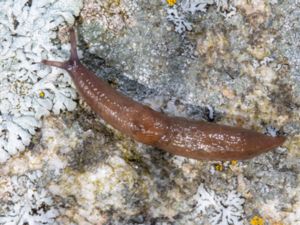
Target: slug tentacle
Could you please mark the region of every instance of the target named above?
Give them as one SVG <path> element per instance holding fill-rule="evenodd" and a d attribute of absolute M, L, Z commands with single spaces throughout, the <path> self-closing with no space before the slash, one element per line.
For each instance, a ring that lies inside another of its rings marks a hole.
<path fill-rule="evenodd" d="M 67 69 L 68 64 L 69 66 L 69 61 L 59 62 L 57 61 L 43 60 L 42 59 L 41 63 L 47 65 L 57 67 L 63 69 Z"/>
<path fill-rule="evenodd" d="M 76 35 L 74 29 L 70 29 L 71 54 L 70 59 L 64 62 L 60 62 L 45 60 L 41 62 L 47 65 L 58 67 L 67 70 L 71 76 L 76 87 L 80 95 L 94 111 L 98 114 L 108 123 L 115 128 L 140 142 L 160 148 L 174 154 L 196 159 L 217 160 L 229 160 L 248 159 L 282 145 L 286 137 L 271 137 L 251 130 L 200 121 L 194 121 L 179 117 L 170 117 L 162 113 L 153 110 L 135 101 L 113 89 L 108 83 L 98 77 L 81 64 L 78 58 L 76 47 Z"/>
<path fill-rule="evenodd" d="M 63 69 L 70 71 L 76 68 L 80 63 L 77 52 L 77 48 L 76 35 L 75 31 L 73 27 L 72 27 L 69 29 L 70 37 L 71 48 L 70 53 L 71 53 L 70 57 L 68 61 L 60 62 L 57 61 L 43 60 L 40 62 L 46 65 L 57 67 Z"/>
<path fill-rule="evenodd" d="M 77 46 L 76 35 L 75 31 L 73 27 L 72 26 L 69 30 L 70 36 L 71 51 L 71 55 L 69 61 L 75 61 L 79 62 L 79 60 L 77 52 Z"/>

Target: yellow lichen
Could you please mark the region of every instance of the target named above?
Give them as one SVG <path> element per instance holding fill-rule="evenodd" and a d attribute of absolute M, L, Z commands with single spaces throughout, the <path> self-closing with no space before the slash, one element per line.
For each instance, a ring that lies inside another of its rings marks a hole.
<path fill-rule="evenodd" d="M 39 96 L 40 98 L 44 98 L 45 97 L 45 93 L 42 91 L 40 91 Z"/>
<path fill-rule="evenodd" d="M 250 224 L 253 225 L 264 225 L 264 219 L 263 218 L 258 216 L 254 216 L 250 221 Z"/>
<path fill-rule="evenodd" d="M 215 170 L 220 172 L 223 171 L 223 165 L 220 163 L 215 165 Z"/>
<path fill-rule="evenodd" d="M 238 161 L 236 160 L 232 160 L 231 163 L 232 167 L 233 166 L 237 165 Z"/>
<path fill-rule="evenodd" d="M 177 0 L 166 0 L 168 4 L 168 5 L 173 6 L 175 5 Z"/>

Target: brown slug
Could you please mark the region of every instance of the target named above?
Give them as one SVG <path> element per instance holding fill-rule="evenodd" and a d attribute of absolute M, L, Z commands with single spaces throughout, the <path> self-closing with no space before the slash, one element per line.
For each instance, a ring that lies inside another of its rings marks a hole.
<path fill-rule="evenodd" d="M 115 90 L 106 82 L 98 77 L 81 64 L 77 55 L 76 44 L 76 35 L 74 29 L 70 28 L 71 55 L 69 61 L 61 62 L 43 60 L 42 63 L 51 66 L 59 67 L 68 71 L 80 95 L 96 113 L 100 115 L 105 121 L 123 133 L 142 143 L 160 148 L 174 154 L 196 159 L 215 160 L 232 160 L 247 159 L 268 151 L 279 146 L 285 141 L 285 137 L 272 137 L 251 130 L 206 122 L 202 121 L 195 121 L 179 117 L 170 117 L 162 113 L 153 110 L 147 106 L 141 104 L 120 93 Z"/>

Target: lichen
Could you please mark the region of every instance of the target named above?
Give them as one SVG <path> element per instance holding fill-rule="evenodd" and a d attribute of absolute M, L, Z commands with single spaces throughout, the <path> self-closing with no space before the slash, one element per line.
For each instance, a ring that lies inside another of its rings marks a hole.
<path fill-rule="evenodd" d="M 166 0 L 167 2 L 170 6 L 174 6 L 175 5 L 177 1 L 175 0 Z"/>
<path fill-rule="evenodd" d="M 58 208 L 57 208 L 52 196 L 48 191 L 40 187 L 39 186 L 40 178 L 42 175 L 41 171 L 31 171 L 21 175 L 15 175 L 10 177 L 6 177 L 5 186 L 2 181 L 0 196 L 1 196 L 0 203 L 0 224 L 10 225 L 17 224 L 26 224 L 30 225 L 39 224 L 57 224 L 55 219 L 59 214 Z"/>
<path fill-rule="evenodd" d="M 61 0 L 43 1 L 9 0 L 1 2 L 0 23 L 0 114 L 0 163 L 7 161 L 10 157 L 24 150 L 29 144 L 36 128 L 40 127 L 40 120 L 42 116 L 49 115 L 51 111 L 57 114 L 65 110 L 73 110 L 76 106 L 74 100 L 77 94 L 71 86 L 70 78 L 66 74 L 60 70 L 50 68 L 43 66 L 39 63 L 42 59 L 47 58 L 62 60 L 67 56 L 64 45 L 60 51 L 58 46 L 52 42 L 56 39 L 56 29 L 60 26 L 71 26 L 74 22 L 74 16 L 78 15 L 79 11 L 82 6 L 82 1 L 77 1 L 73 0 L 67 3 Z"/>
<path fill-rule="evenodd" d="M 264 221 L 262 217 L 261 219 L 261 217 L 256 215 L 256 217 L 255 215 L 252 219 L 251 217 L 250 224 L 253 225 L 264 225 Z"/>
<path fill-rule="evenodd" d="M 207 189 L 202 183 L 198 189 L 196 195 L 195 193 L 194 199 L 198 202 L 193 213 L 195 215 L 205 215 L 206 213 L 211 212 L 208 208 L 212 208 L 213 212 L 208 214 L 207 216 L 211 225 L 225 225 L 229 224 L 242 225 L 244 224 L 243 220 L 244 216 L 243 205 L 245 201 L 240 194 L 235 191 L 230 191 L 223 195 L 218 195 L 213 191 Z"/>
<path fill-rule="evenodd" d="M 187 31 L 191 31 L 192 29 L 192 24 L 193 23 L 188 20 L 189 14 L 194 14 L 200 12 L 205 13 L 207 10 L 208 6 L 214 5 L 215 4 L 216 5 L 218 10 L 222 9 L 228 11 L 227 13 L 223 13 L 224 16 L 230 16 L 232 15 L 231 11 L 235 10 L 235 8 L 231 6 L 230 11 L 230 12 L 227 10 L 229 6 L 226 0 L 180 0 L 177 5 L 171 4 L 169 3 L 170 8 L 167 8 L 167 15 L 168 13 L 167 19 L 172 22 L 175 26 L 175 31 L 181 34 L 183 34 Z M 228 14 L 231 13 L 230 15 Z"/>
<path fill-rule="evenodd" d="M 82 61 L 101 76 L 113 80 L 116 87 L 131 97 L 150 105 L 155 109 L 173 115 L 206 120 L 251 128 L 274 135 L 278 131 L 287 133 L 288 139 L 283 147 L 247 161 L 217 162 L 199 161 L 173 155 L 151 147 L 136 143 L 106 125 L 87 107 L 57 116 L 49 116 L 35 126 L 34 121 L 40 121 L 38 116 L 30 116 L 35 120 L 11 118 L 11 123 L 22 124 L 31 135 L 22 134 L 20 142 L 27 142 L 37 126 L 41 126 L 31 151 L 24 151 L 20 157 L 15 157 L 0 167 L 0 198 L 1 218 L 6 223 L 20 217 L 22 222 L 31 221 L 37 224 L 39 215 L 44 217 L 43 223 L 76 224 L 184 224 L 188 225 L 227 224 L 248 224 L 256 214 L 267 224 L 299 224 L 299 202 L 299 129 L 299 50 L 298 46 L 299 4 L 292 1 L 225 1 L 216 1 L 212 4 L 195 6 L 184 13 L 181 3 L 198 3 L 205 3 L 209 1 L 177 1 L 173 7 L 177 7 L 178 17 L 184 16 L 184 20 L 192 25 L 191 30 L 180 35 L 174 32 L 173 25 L 167 21 L 164 8 L 170 7 L 165 0 L 142 1 L 134 0 L 88 0 L 78 29 L 80 47 L 87 56 Z M 53 91 L 41 88 L 34 89 L 23 80 L 19 80 L 12 85 L 0 90 L 2 97 L 12 88 L 24 95 L 26 86 L 36 94 L 34 100 L 42 102 L 40 112 L 51 113 L 53 102 L 49 96 Z M 38 59 L 50 57 L 55 60 L 67 59 L 66 46 L 60 44 L 54 31 L 49 34 L 50 46 Z M 45 73 L 46 83 L 39 79 L 34 83 L 41 82 L 41 87 L 54 84 L 55 88 L 61 89 L 60 84 L 69 84 L 69 76 L 60 75 L 61 81 L 54 74 L 62 74 L 60 70 L 37 66 L 36 70 Z M 12 184 L 11 177 L 29 177 L 30 171 L 41 171 L 30 187 L 22 182 Z M 10 41 L 18 36 L 3 32 L 0 55 L 10 51 Z M 68 43 L 66 29 L 58 25 L 62 43 Z M 105 59 L 105 65 L 89 63 L 96 55 Z M 17 208 L 20 204 L 25 210 L 25 217 L 17 216 Z M 1 110 L 9 109 L 11 103 L 0 100 Z M 10 64 L 0 59 L 1 69 L 10 70 Z M 9 117 L 1 118 L 1 125 L 9 123 Z M 18 27 L 17 17 L 11 22 Z M 49 8 L 57 1 L 49 0 Z M 21 194 L 19 198 L 12 197 L 15 193 Z M 49 209 L 45 216 L 43 209 Z M 32 200 L 31 193 L 37 201 Z M 0 31 L 6 27 L 1 25 Z"/>

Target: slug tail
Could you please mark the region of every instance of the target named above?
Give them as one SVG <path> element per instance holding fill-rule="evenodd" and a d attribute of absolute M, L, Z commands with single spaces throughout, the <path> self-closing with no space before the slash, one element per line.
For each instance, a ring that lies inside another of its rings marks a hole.
<path fill-rule="evenodd" d="M 246 152 L 245 150 L 242 155 L 242 159 L 248 159 L 260 154 L 263 153 L 267 152 L 276 148 L 280 146 L 285 142 L 286 138 L 283 136 L 272 137 L 267 135 L 262 134 L 258 134 L 254 132 L 249 132 L 247 136 L 247 147 L 245 148 Z"/>

